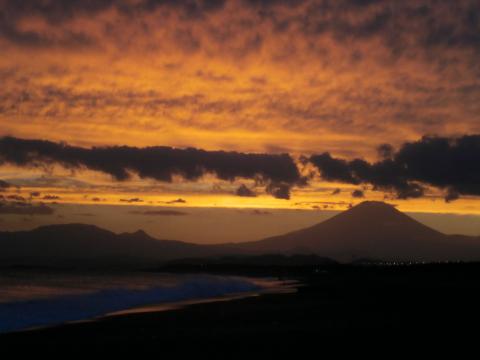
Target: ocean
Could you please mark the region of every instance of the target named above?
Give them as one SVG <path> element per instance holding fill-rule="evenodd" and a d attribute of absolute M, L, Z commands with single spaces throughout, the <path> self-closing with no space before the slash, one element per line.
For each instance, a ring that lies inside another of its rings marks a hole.
<path fill-rule="evenodd" d="M 274 280 L 200 274 L 124 273 L 93 272 L 85 273 L 51 271 L 3 270 L 0 274 L 0 333 L 16 331 L 96 318 L 129 309 L 158 304 L 167 304 L 229 296 L 235 294 L 256 292 L 275 285 Z"/>

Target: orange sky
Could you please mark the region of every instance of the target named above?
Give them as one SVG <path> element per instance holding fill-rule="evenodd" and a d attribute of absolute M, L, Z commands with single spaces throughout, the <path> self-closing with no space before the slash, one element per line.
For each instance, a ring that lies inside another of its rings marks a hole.
<path fill-rule="evenodd" d="M 48 140 L 83 147 L 114 145 L 191 147 L 201 149 L 275 154 L 288 152 L 298 164 L 300 156 L 329 152 L 337 158 L 377 160 L 376 146 L 385 143 L 398 147 L 406 141 L 416 141 L 425 135 L 460 136 L 480 133 L 480 67 L 478 63 L 478 4 L 473 1 L 369 1 L 351 0 L 329 1 L 216 1 L 152 2 L 137 0 L 85 2 L 27 1 L 21 7 L 13 1 L 1 0 L 0 5 L 0 46 L 3 55 L 0 59 L 0 136 Z M 29 200 L 37 203 L 48 194 L 57 196 L 56 202 L 125 205 L 120 199 L 140 198 L 138 205 L 165 206 L 166 202 L 180 198 L 188 201 L 174 206 L 342 210 L 365 199 L 389 199 L 403 210 L 442 213 L 479 214 L 477 196 L 467 195 L 448 203 L 443 200 L 445 189 L 427 186 L 426 196 L 417 199 L 399 200 L 368 185 L 356 185 L 325 181 L 317 176 L 304 187 L 293 186 L 290 200 L 273 198 L 252 179 L 220 180 L 210 173 L 195 182 L 176 177 L 170 184 L 134 176 L 129 181 L 119 182 L 104 174 L 89 170 L 66 170 L 59 166 L 47 169 L 34 169 L 4 164 L 0 169 L 0 178 L 16 186 L 6 190 L 5 196 L 15 194 L 28 198 L 30 193 L 38 191 L 42 195 Z M 240 184 L 246 184 L 257 193 L 257 197 L 239 197 L 234 194 Z M 352 190 L 364 191 L 364 198 L 353 198 Z"/>

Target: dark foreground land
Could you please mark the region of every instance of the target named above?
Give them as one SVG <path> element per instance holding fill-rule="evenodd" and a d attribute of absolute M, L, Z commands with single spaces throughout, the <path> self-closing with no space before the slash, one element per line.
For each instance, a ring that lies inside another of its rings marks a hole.
<path fill-rule="evenodd" d="M 480 264 L 436 264 L 438 265 L 385 266 L 326 265 L 322 267 L 309 266 L 285 268 L 281 267 L 272 268 L 211 265 L 204 270 L 216 273 L 242 273 L 279 276 L 297 279 L 303 283 L 294 294 L 270 294 L 230 301 L 200 304 L 169 311 L 135 314 L 106 318 L 99 321 L 65 325 L 47 329 L 1 335 L 0 342 L 5 348 L 31 343 L 54 346 L 87 344 L 125 346 L 140 344 L 154 346 L 162 351 L 173 351 L 178 354 L 209 350 L 231 352 L 246 352 L 258 349 L 281 352 L 286 348 L 308 345 L 320 349 L 332 338 L 341 339 L 346 347 L 349 339 L 356 341 L 363 339 L 377 345 L 379 341 L 386 340 L 402 346 L 414 339 L 433 337 L 447 339 L 475 337 L 480 326 Z M 199 269 L 185 267 L 188 272 Z"/>

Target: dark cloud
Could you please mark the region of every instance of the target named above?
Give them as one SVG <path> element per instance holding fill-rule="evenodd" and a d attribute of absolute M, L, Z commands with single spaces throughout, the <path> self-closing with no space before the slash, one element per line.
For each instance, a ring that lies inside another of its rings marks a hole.
<path fill-rule="evenodd" d="M 6 196 L 7 199 L 16 201 L 21 202 L 26 202 L 26 200 L 23 196 L 14 194 Z"/>
<path fill-rule="evenodd" d="M 39 32 L 29 31 L 22 31 L 14 24 L 9 21 L 2 21 L 0 17 L 0 35 L 6 40 L 17 45 L 31 47 L 51 47 L 74 48 L 91 47 L 96 44 L 95 40 L 85 34 L 70 31 L 62 32 L 60 36 L 55 38 L 45 35 Z"/>
<path fill-rule="evenodd" d="M 106 200 L 107 199 L 97 197 L 93 197 L 91 200 L 95 202 L 101 202 Z"/>
<path fill-rule="evenodd" d="M 189 215 L 187 214 L 189 213 L 180 211 L 174 210 L 148 210 L 144 211 L 132 211 L 129 213 L 138 215 L 157 216 L 178 216 Z"/>
<path fill-rule="evenodd" d="M 357 198 L 363 198 L 364 196 L 364 192 L 361 190 L 357 190 L 359 189 L 355 190 L 351 193 L 352 197 Z"/>
<path fill-rule="evenodd" d="M 479 19 L 480 9 L 480 4 L 467 1 L 460 1 L 460 6 L 455 9 L 453 2 L 444 8 L 446 11 L 451 10 L 450 16 L 446 16 L 442 18 L 427 17 L 427 23 L 425 35 L 422 40 L 425 46 L 432 47 L 444 46 L 462 48 L 471 48 L 480 49 L 480 23 Z M 457 21 L 462 23 L 455 23 Z M 432 15 L 435 13 L 432 11 Z"/>
<path fill-rule="evenodd" d="M 375 190 L 390 190 L 395 192 L 398 198 L 406 199 L 424 196 L 424 184 L 442 189 L 447 189 L 447 199 L 453 200 L 462 195 L 480 195 L 480 135 L 470 135 L 461 137 L 453 138 L 427 136 L 418 141 L 403 144 L 398 151 L 392 153 L 390 158 L 373 163 L 369 163 L 362 159 L 346 160 L 333 158 L 327 153 L 319 155 L 314 155 L 309 158 L 310 162 L 316 166 L 325 180 L 338 181 L 354 184 L 372 184 Z"/>
<path fill-rule="evenodd" d="M 48 194 L 42 197 L 44 198 L 41 199 L 46 200 L 58 200 L 62 199 L 58 196 L 54 195 L 48 195 Z"/>
<path fill-rule="evenodd" d="M 290 191 L 291 187 L 289 184 L 285 183 L 281 183 L 273 182 L 268 185 L 266 189 L 267 193 L 268 193 L 275 197 L 275 198 L 289 200 L 290 198 Z"/>
<path fill-rule="evenodd" d="M 207 151 L 193 148 L 181 149 L 160 146 L 142 148 L 123 146 L 84 148 L 71 146 L 66 144 L 40 140 L 28 140 L 11 137 L 0 138 L 0 163 L 10 163 L 18 166 L 37 167 L 47 167 L 55 164 L 59 164 L 69 169 L 79 169 L 86 168 L 107 173 L 117 180 L 126 180 L 130 177 L 130 173 L 135 173 L 141 178 L 148 178 L 169 183 L 175 175 L 194 182 L 209 173 L 213 174 L 221 180 L 233 181 L 238 178 L 247 178 L 266 183 L 268 192 L 279 198 L 289 198 L 289 192 L 291 187 L 296 184 L 304 184 L 305 179 L 301 177 L 298 169 L 290 154 L 258 154 L 220 151 Z"/>
<path fill-rule="evenodd" d="M 299 29 L 307 38 L 313 38 L 323 35 L 328 35 L 339 41 L 361 40 L 374 37 L 382 39 L 384 44 L 394 52 L 398 52 L 414 48 L 434 49 L 438 47 L 480 49 L 480 6 L 477 2 L 469 0 L 452 0 L 433 3 L 429 0 L 407 1 L 402 2 L 395 0 L 343 0 L 267 1 L 238 1 L 246 11 L 242 22 L 243 28 L 236 30 L 246 32 L 261 23 L 271 23 L 275 31 L 282 33 L 291 29 Z M 0 34 L 5 39 L 18 45 L 41 46 L 61 45 L 67 47 L 91 46 L 96 40 L 82 32 L 69 31 L 65 23 L 80 18 L 91 18 L 112 9 L 125 21 L 135 22 L 144 15 L 159 10 L 164 17 L 174 10 L 180 20 L 186 24 L 207 19 L 209 15 L 222 9 L 226 1 L 200 0 L 173 1 L 167 0 L 141 0 L 137 1 L 119 0 L 76 1 L 60 0 L 39 1 L 35 0 L 5 0 L 0 3 Z M 22 30 L 21 22 L 30 18 L 42 18 L 51 26 L 63 30 L 60 36 L 54 37 L 31 30 Z M 184 47 L 190 50 L 198 48 L 198 39 L 192 37 L 192 28 L 180 27 L 176 31 L 179 40 L 178 47 Z M 222 37 L 220 28 L 211 37 L 227 44 L 235 34 Z M 257 34 L 250 42 L 255 44 L 261 36 Z M 285 11 L 283 7 L 292 7 L 299 11 Z M 247 48 L 259 48 L 255 45 L 246 45 Z M 115 32 L 111 31 L 108 35 L 114 38 Z M 99 15 L 99 21 L 103 21 Z"/>
<path fill-rule="evenodd" d="M 57 0 L 44 1 L 26 0 L 20 2 L 12 0 L 2 1 L 2 14 L 11 18 L 16 19 L 32 15 L 42 17 L 46 19 L 51 23 L 59 23 L 73 18 L 75 15 L 88 14 L 92 15 L 104 10 L 116 3 L 120 3 L 120 1 L 110 0 L 81 1 Z"/>
<path fill-rule="evenodd" d="M 448 203 L 456 200 L 460 198 L 459 192 L 452 188 L 448 188 L 450 189 L 447 189 L 447 192 L 445 196 L 445 202 L 447 202 Z"/>
<path fill-rule="evenodd" d="M 457 191 L 461 194 L 470 195 L 480 195 L 480 135 L 470 135 L 457 138 L 433 137 L 425 137 L 416 142 L 406 143 L 395 155 L 394 161 L 402 167 L 409 178 L 442 188 L 450 188 Z"/>
<path fill-rule="evenodd" d="M 0 36 L 4 39 L 19 46 L 40 47 L 58 46 L 68 48 L 90 47 L 98 44 L 96 39 L 83 32 L 77 32 L 70 29 L 65 30 L 65 23 L 81 18 L 90 18 L 112 9 L 116 10 L 123 18 L 132 20 L 142 14 L 150 13 L 161 8 L 169 8 L 178 12 L 182 19 L 188 21 L 196 19 L 202 19 L 207 13 L 215 11 L 223 7 L 225 0 L 202 0 L 198 1 L 192 0 L 185 1 L 151 0 L 130 1 L 126 0 L 87 0 L 83 1 L 53 0 L 46 1 L 26 0 L 19 1 L 11 0 L 0 1 Z M 22 21 L 31 18 L 42 18 L 52 27 L 64 30 L 54 36 L 39 31 L 29 30 L 24 30 L 21 25 Z"/>
<path fill-rule="evenodd" d="M 341 190 L 342 189 L 337 188 L 333 190 L 331 194 L 331 195 L 335 195 L 340 194 Z"/>
<path fill-rule="evenodd" d="M 18 203 L 6 202 L 0 201 L 0 214 L 25 215 L 50 215 L 54 213 L 54 209 L 48 206 L 43 204 L 35 205 L 27 203 Z"/>
<path fill-rule="evenodd" d="M 135 203 L 143 202 L 145 200 L 138 198 L 131 198 L 129 199 L 120 199 L 120 202 Z"/>
<path fill-rule="evenodd" d="M 92 184 L 87 182 L 72 178 L 73 177 L 60 177 L 47 175 L 43 174 L 43 175 L 30 177 L 16 178 L 15 180 L 15 184 L 17 188 L 24 187 L 41 188 L 48 187 L 59 187 L 75 189 L 79 191 L 84 188 L 91 188 Z"/>
<path fill-rule="evenodd" d="M 187 203 L 187 201 L 181 198 L 178 198 L 173 200 L 167 201 L 160 201 L 157 203 L 172 204 L 182 204 Z"/>
<path fill-rule="evenodd" d="M 318 204 L 323 206 L 323 207 L 327 206 L 328 207 L 333 207 L 331 208 L 338 206 L 346 206 L 350 203 L 348 203 L 344 201 L 306 201 L 304 202 L 298 202 L 294 204 L 297 205 L 307 205 Z M 318 205 L 314 205 L 318 208 L 320 207 Z"/>
<path fill-rule="evenodd" d="M 382 159 L 389 159 L 393 156 L 394 152 L 394 149 L 392 145 L 388 144 L 382 144 L 376 148 L 379 155 Z"/>
<path fill-rule="evenodd" d="M 51 24 L 59 24 L 77 17 L 87 17 L 95 15 L 110 9 L 115 9 L 125 16 L 137 16 L 141 13 L 151 12 L 158 8 L 167 6 L 181 10 L 188 18 L 201 17 L 204 12 L 215 11 L 223 7 L 225 0 L 186 0 L 182 1 L 164 0 L 141 0 L 137 1 L 119 0 L 84 0 L 80 1 L 72 0 L 50 0 L 46 1 L 28 0 L 17 1 L 13 0 L 0 1 L 0 8 L 3 14 L 11 19 L 20 19 L 29 16 L 38 16 L 44 18 Z"/>
<path fill-rule="evenodd" d="M 10 187 L 12 186 L 8 183 L 2 180 L 0 180 L 0 192 L 5 190 Z"/>
<path fill-rule="evenodd" d="M 255 197 L 257 196 L 255 192 L 249 188 L 244 184 L 241 184 L 237 189 L 235 192 L 236 195 L 242 197 Z"/>
<path fill-rule="evenodd" d="M 359 184 L 359 180 L 354 177 L 352 173 L 350 164 L 346 160 L 333 158 L 329 153 L 324 153 L 319 155 L 314 155 L 310 157 L 310 161 L 322 172 L 322 178 L 327 181 L 337 181 L 354 184 Z"/>
<path fill-rule="evenodd" d="M 424 187 L 421 185 L 417 183 L 413 182 L 408 182 L 410 183 L 401 184 L 403 183 L 398 183 L 396 187 L 397 198 L 400 199 L 419 198 L 423 196 L 425 191 Z"/>
<path fill-rule="evenodd" d="M 41 193 L 37 191 L 32 191 L 34 192 L 30 192 L 30 197 L 38 197 L 42 194 Z"/>
<path fill-rule="evenodd" d="M 320 170 L 322 178 L 328 181 L 337 181 L 357 185 L 367 183 L 374 185 L 374 190 L 380 190 L 395 191 L 398 198 L 419 197 L 423 195 L 423 188 L 418 184 L 413 181 L 406 178 L 404 171 L 394 160 L 385 160 L 371 164 L 361 159 L 355 159 L 351 161 L 333 158 L 328 152 L 320 155 L 314 155 L 310 157 L 310 161 Z"/>
<path fill-rule="evenodd" d="M 0 2 L 0 36 L 4 39 L 19 46 L 40 47 L 56 46 L 67 47 L 73 47 L 88 46 L 93 45 L 95 41 L 84 33 L 70 30 L 62 31 L 60 35 L 55 37 L 38 31 L 21 29 L 20 23 L 25 20 L 33 17 L 45 19 L 50 25 L 57 25 L 66 20 L 70 20 L 86 12 L 95 13 L 108 7 L 112 1 L 86 1 L 82 7 L 81 2 L 75 1 L 66 1 L 56 0 L 41 2 L 30 0 L 20 1 L 7 0 Z M 94 7 L 92 3 L 97 3 Z"/>
<path fill-rule="evenodd" d="M 440 48 L 452 48 L 480 50 L 480 24 L 479 20 L 480 4 L 469 0 L 434 2 L 426 0 L 400 2 L 395 0 L 368 1 L 336 0 L 329 1 L 309 1 L 304 14 L 300 17 L 302 21 L 301 27 L 306 35 L 330 34 L 336 41 L 345 42 L 375 37 L 382 40 L 385 47 L 390 48 L 393 54 L 397 54 L 404 52 L 423 50 L 427 52 Z"/>

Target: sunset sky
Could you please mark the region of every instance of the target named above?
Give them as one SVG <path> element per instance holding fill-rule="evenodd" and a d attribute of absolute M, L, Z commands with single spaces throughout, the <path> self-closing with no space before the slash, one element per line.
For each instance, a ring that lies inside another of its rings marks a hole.
<path fill-rule="evenodd" d="M 242 241 L 310 225 L 364 200 L 386 200 L 440 230 L 480 235 L 480 3 L 475 0 L 303 0 L 199 0 L 195 1 L 143 0 L 0 0 L 0 229 L 32 228 L 41 224 L 65 222 L 94 223 L 121 232 L 143 227 L 158 236 L 201 242 Z M 216 221 L 216 233 L 209 221 Z"/>

